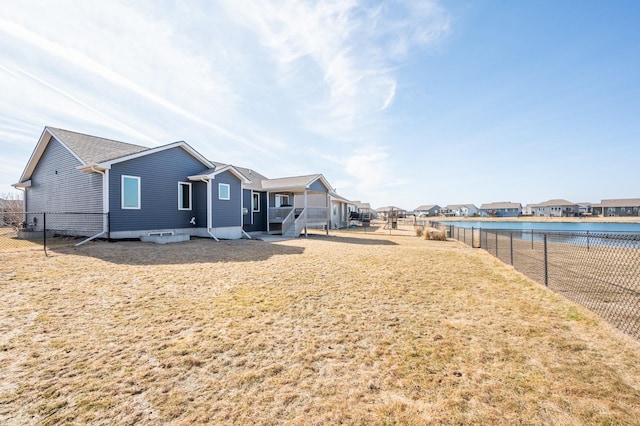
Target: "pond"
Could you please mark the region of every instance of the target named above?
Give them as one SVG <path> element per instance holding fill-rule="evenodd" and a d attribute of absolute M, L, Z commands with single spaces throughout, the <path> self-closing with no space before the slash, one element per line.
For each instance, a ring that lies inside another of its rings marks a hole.
<path fill-rule="evenodd" d="M 600 222 L 533 222 L 511 221 L 449 221 L 443 220 L 438 222 L 448 225 L 465 228 L 524 230 L 547 231 L 572 232 L 614 233 L 624 233 L 629 232 L 640 233 L 640 223 Z"/>

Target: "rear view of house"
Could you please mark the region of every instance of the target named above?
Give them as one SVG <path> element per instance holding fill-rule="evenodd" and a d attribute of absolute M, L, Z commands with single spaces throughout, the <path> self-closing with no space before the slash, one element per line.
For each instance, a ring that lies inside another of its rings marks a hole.
<path fill-rule="evenodd" d="M 329 198 L 330 186 L 322 175 L 312 175 L 293 178 L 269 179 L 252 170 L 209 161 L 184 141 L 149 148 L 46 126 L 18 183 L 13 185 L 25 192 L 25 212 L 56 212 L 55 228 L 49 225 L 46 229 L 69 235 L 92 237 L 137 238 L 153 235 L 181 235 L 231 239 L 241 238 L 251 231 L 278 231 L 294 237 L 310 224 L 320 224 L 328 228 L 330 208 Z M 44 224 L 37 222 L 37 216 L 26 216 L 25 221 L 35 230 L 41 230 Z M 278 213 L 288 213 L 279 221 Z"/>

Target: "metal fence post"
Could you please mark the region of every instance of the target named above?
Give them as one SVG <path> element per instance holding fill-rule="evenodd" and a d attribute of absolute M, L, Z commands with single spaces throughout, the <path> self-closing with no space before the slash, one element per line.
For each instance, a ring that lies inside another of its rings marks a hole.
<path fill-rule="evenodd" d="M 587 243 L 587 248 L 588 252 L 590 250 L 590 246 L 589 231 L 586 231 Z"/>
<path fill-rule="evenodd" d="M 43 248 L 45 255 L 47 255 L 48 257 L 46 244 L 47 242 L 47 229 L 46 216 L 46 212 L 43 212 Z"/>
<path fill-rule="evenodd" d="M 544 278 L 545 286 L 549 287 L 548 286 L 548 260 L 547 239 L 547 233 L 544 233 L 543 236 L 544 257 Z"/>
<path fill-rule="evenodd" d="M 495 234 L 495 256 L 498 257 L 498 233 L 496 229 Z"/>
<path fill-rule="evenodd" d="M 513 264 L 513 232 L 510 232 L 510 262 L 512 266 Z"/>
<path fill-rule="evenodd" d="M 532 228 L 531 233 L 531 250 L 535 249 L 534 248 L 534 232 Z"/>

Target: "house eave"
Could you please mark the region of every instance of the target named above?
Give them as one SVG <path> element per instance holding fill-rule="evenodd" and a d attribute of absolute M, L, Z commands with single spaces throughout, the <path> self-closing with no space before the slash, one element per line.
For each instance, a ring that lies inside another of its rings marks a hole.
<path fill-rule="evenodd" d="M 235 167 L 231 166 L 225 166 L 211 173 L 205 174 L 196 175 L 188 176 L 188 179 L 192 181 L 200 181 L 213 180 L 218 175 L 227 171 L 231 173 L 239 179 L 245 185 L 253 183 L 245 175 L 238 171 Z"/>
<path fill-rule="evenodd" d="M 30 188 L 32 185 L 31 179 L 26 181 L 20 182 L 12 184 L 11 186 L 12 186 L 15 188 Z"/>

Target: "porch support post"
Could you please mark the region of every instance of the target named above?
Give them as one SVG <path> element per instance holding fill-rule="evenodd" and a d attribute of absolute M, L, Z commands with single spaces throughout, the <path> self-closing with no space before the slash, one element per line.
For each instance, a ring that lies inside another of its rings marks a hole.
<path fill-rule="evenodd" d="M 307 190 L 305 187 L 304 194 L 304 229 L 305 237 L 309 236 L 308 235 L 307 228 L 307 220 L 308 216 L 307 207 Z"/>
<path fill-rule="evenodd" d="M 326 220 L 326 228 L 325 226 L 326 231 L 326 235 L 329 235 L 329 228 L 331 220 L 331 213 L 330 196 L 328 192 L 326 194 L 326 211 L 327 215 Z"/>

